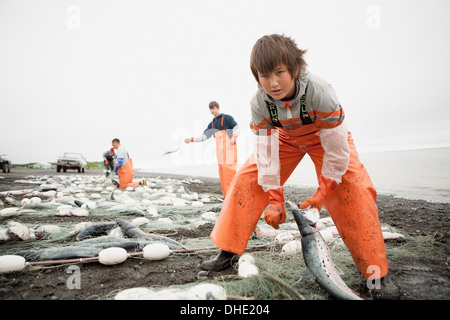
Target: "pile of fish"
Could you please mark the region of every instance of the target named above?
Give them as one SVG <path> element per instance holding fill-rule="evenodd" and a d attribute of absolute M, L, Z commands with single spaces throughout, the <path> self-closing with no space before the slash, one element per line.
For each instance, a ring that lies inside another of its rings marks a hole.
<path fill-rule="evenodd" d="M 73 175 L 58 175 L 39 177 L 29 176 L 27 180 L 17 180 L 22 184 L 28 183 L 37 186 L 37 189 L 12 190 L 0 192 L 0 199 L 4 207 L 0 211 L 0 221 L 5 220 L 0 226 L 0 243 L 16 240 L 35 240 L 55 238 L 63 232 L 69 235 L 78 234 L 77 240 L 101 236 L 108 236 L 116 242 L 117 238 L 148 238 L 148 234 L 138 229 L 157 224 L 173 225 L 174 219 L 181 219 L 172 213 L 162 218 L 160 211 L 176 210 L 174 208 L 199 209 L 203 211 L 198 219 L 181 217 L 183 225 L 189 224 L 196 226 L 206 222 L 215 222 L 218 216 L 217 203 L 221 201 L 217 196 L 208 194 L 198 194 L 189 190 L 188 185 L 203 182 L 197 179 L 189 179 L 179 180 L 175 179 L 147 178 L 147 185 L 119 190 L 114 187 L 111 180 L 103 176 Z M 29 226 L 13 220 L 23 214 L 30 216 L 41 214 L 59 216 L 89 217 L 99 212 L 106 213 L 109 220 L 116 213 L 136 218 L 127 221 L 119 219 L 115 222 L 95 223 L 81 221 L 70 226 L 71 229 L 52 224 Z M 277 243 L 282 245 L 281 254 L 287 256 L 301 251 L 300 233 L 294 222 L 284 224 L 280 230 L 275 230 L 261 222 L 255 230 L 255 234 L 261 237 L 275 237 Z M 317 227 L 328 246 L 333 249 L 342 248 L 344 245 L 330 217 L 320 219 L 317 223 Z M 386 228 L 383 232 L 385 239 L 393 239 L 404 236 Z M 163 239 L 173 248 L 180 245 Z M 131 230 L 130 225 L 138 228 Z M 114 200 L 110 199 L 115 192 Z"/>
<path fill-rule="evenodd" d="M 147 178 L 147 185 L 123 190 L 117 189 L 110 178 L 102 176 L 76 175 L 56 175 L 58 176 L 32 177 L 18 181 L 22 184 L 28 183 L 35 188 L 0 192 L 0 244 L 15 241 L 59 240 L 67 238 L 69 245 L 50 247 L 43 247 L 15 252 L 14 255 L 22 257 L 29 261 L 59 260 L 88 257 L 97 257 L 107 249 L 118 252 L 119 257 L 117 261 L 123 261 L 128 252 L 143 252 L 151 244 L 162 244 L 170 250 L 186 249 L 185 245 L 168 237 L 154 234 L 147 231 L 156 225 L 170 225 L 175 229 L 177 225 L 194 227 L 206 223 L 215 222 L 219 214 L 221 198 L 216 195 L 206 194 L 198 194 L 189 190 L 189 185 L 203 182 L 197 179 L 173 179 Z M 280 256 L 285 257 L 303 252 L 305 261 L 318 279 L 333 279 L 336 274 L 327 274 L 328 266 L 311 261 L 314 254 L 319 258 L 328 255 L 328 249 L 336 250 L 345 246 L 331 218 L 315 219 L 314 224 L 314 233 L 309 234 L 301 231 L 308 228 L 301 225 L 311 223 L 303 219 L 300 211 L 291 208 L 295 218 L 293 222 L 285 222 L 278 231 L 271 228 L 261 219 L 254 232 L 256 237 L 260 239 L 269 238 L 268 243 L 277 243 L 281 248 Z M 55 216 L 72 218 L 67 224 L 55 224 L 29 225 L 19 221 L 21 216 L 30 217 Z M 260 274 L 253 260 L 250 256 L 242 256 L 239 262 L 239 276 L 245 278 Z M 344 298 L 355 299 L 360 298 L 347 288 L 343 294 L 329 289 L 329 282 L 320 283 L 331 293 Z M 382 232 L 386 240 L 405 237 L 386 227 Z M 90 222 L 86 219 L 93 217 L 105 217 L 105 222 Z M 165 256 L 165 250 L 160 250 L 160 256 Z M 145 296 L 153 294 L 146 290 Z M 344 287 L 345 283 L 339 282 L 340 287 Z M 307 257 L 304 252 L 313 254 Z M 72 222 L 79 218 L 80 222 Z"/>
<path fill-rule="evenodd" d="M 200 197 L 197 193 L 193 193 L 184 185 L 194 183 L 202 183 L 197 179 L 186 179 L 182 180 L 153 178 L 148 180 L 148 186 L 130 187 L 125 190 L 116 190 L 110 179 L 100 176 L 64 176 L 60 175 L 40 178 L 30 177 L 30 180 L 20 180 L 16 182 L 34 184 L 41 182 L 38 190 L 29 189 L 5 191 L 0 192 L 0 199 L 4 207 L 0 212 L 0 217 L 7 217 L 32 212 L 43 205 L 56 207 L 57 211 L 55 215 L 67 216 L 71 215 L 80 216 L 89 215 L 89 209 L 94 209 L 98 207 L 107 207 L 111 210 L 123 210 L 139 208 L 147 212 L 151 215 L 156 216 L 155 205 L 171 205 L 177 207 L 183 207 L 187 205 L 199 207 L 206 203 L 218 200 L 217 197 L 205 195 Z M 74 204 L 84 210 L 74 210 Z M 140 211 L 139 215 L 146 215 Z M 140 195 L 136 197 L 131 194 Z"/>
<path fill-rule="evenodd" d="M 128 251 L 138 251 L 149 243 L 156 242 L 164 243 L 171 249 L 183 249 L 184 245 L 168 237 L 156 235 L 145 231 L 145 227 L 159 225 L 174 225 L 173 219 L 179 219 L 171 210 L 199 211 L 199 207 L 205 207 L 204 218 L 183 220 L 183 223 L 191 223 L 196 226 L 213 221 L 217 216 L 218 212 L 208 211 L 207 207 L 212 209 L 221 200 L 216 195 L 191 193 L 186 185 L 203 182 L 197 179 L 187 179 L 181 180 L 173 179 L 147 178 L 147 185 L 123 190 L 116 189 L 111 180 L 101 176 L 75 175 L 58 175 L 54 176 L 36 177 L 30 176 L 25 180 L 15 181 L 22 184 L 28 183 L 36 188 L 32 189 L 14 190 L 0 192 L 0 244 L 12 241 L 46 240 L 76 237 L 77 241 L 68 246 L 25 251 L 15 253 L 25 257 L 30 261 L 63 259 L 95 256 L 100 250 L 113 246 L 123 247 Z M 63 217 L 80 217 L 80 222 L 57 224 L 30 225 L 19 221 L 19 216 L 30 217 L 58 216 Z M 91 223 L 86 217 L 105 217 L 106 222 Z M 129 216 L 129 219 L 113 218 L 118 217 Z M 165 213 L 166 217 L 161 216 L 161 212 Z"/>

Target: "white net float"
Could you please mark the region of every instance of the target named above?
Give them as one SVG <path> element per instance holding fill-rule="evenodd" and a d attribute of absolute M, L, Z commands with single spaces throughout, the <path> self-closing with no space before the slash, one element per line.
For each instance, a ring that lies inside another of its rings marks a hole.
<path fill-rule="evenodd" d="M 24 269 L 26 265 L 26 262 L 24 257 L 17 255 L 3 255 L 5 256 L 0 256 L 0 273 L 7 273 L 11 272 L 20 271 Z"/>
<path fill-rule="evenodd" d="M 151 289 L 144 287 L 135 287 L 137 288 L 132 288 L 123 290 L 118 293 L 114 298 L 114 300 L 147 300 L 149 296 L 153 294 L 154 293 Z"/>
<path fill-rule="evenodd" d="M 161 260 L 169 256 L 170 255 L 170 251 L 169 247 L 165 244 L 161 243 L 151 243 L 153 244 L 146 245 L 143 249 L 143 255 L 145 259 L 152 260 Z"/>
<path fill-rule="evenodd" d="M 294 235 L 290 232 L 287 232 L 279 234 L 275 237 L 275 241 L 279 244 L 285 244 L 290 241 L 294 240 Z"/>
<path fill-rule="evenodd" d="M 128 254 L 126 250 L 122 248 L 118 247 L 111 247 L 101 250 L 99 253 L 99 261 L 101 264 L 108 265 L 112 265 L 119 264 L 123 262 L 128 258 Z"/>
<path fill-rule="evenodd" d="M 281 256 L 288 256 L 296 254 L 302 251 L 302 248 L 301 241 L 297 240 L 294 240 L 287 242 L 282 248 Z"/>

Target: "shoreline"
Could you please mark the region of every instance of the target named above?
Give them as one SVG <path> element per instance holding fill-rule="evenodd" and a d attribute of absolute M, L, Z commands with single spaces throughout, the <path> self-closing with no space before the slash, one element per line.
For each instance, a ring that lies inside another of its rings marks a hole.
<path fill-rule="evenodd" d="M 8 177 L 16 174 L 21 175 L 25 174 L 34 175 L 32 174 L 45 175 L 76 174 L 84 175 L 104 175 L 104 168 L 94 168 L 88 169 L 83 173 L 79 173 L 74 170 L 70 170 L 66 173 L 58 173 L 53 169 L 41 169 L 17 167 L 12 169 L 10 173 L 4 173 L 0 171 L 0 185 L 2 181 L 1 177 Z M 203 180 L 203 182 L 208 182 L 208 184 L 212 184 L 217 183 L 220 187 L 220 182 L 219 177 L 213 177 L 194 174 L 187 174 L 171 173 L 159 172 L 147 170 L 135 169 L 135 179 L 144 178 L 150 178 L 163 177 L 182 180 L 190 178 Z M 448 201 L 443 201 L 421 198 L 409 198 L 393 193 L 385 193 L 377 191 L 377 197 L 401 199 L 408 201 L 430 202 L 436 204 L 450 205 L 450 197 Z M 306 186 L 293 182 L 288 181 L 285 185 L 285 189 L 299 189 L 308 192 L 312 191 L 315 192 L 316 188 L 314 187 Z"/>
<path fill-rule="evenodd" d="M 450 290 L 448 286 L 448 265 L 450 257 L 450 204 L 429 202 L 425 200 L 410 200 L 389 195 L 379 195 L 377 201 L 380 223 L 393 227 L 407 238 L 386 242 L 388 254 L 390 273 L 403 292 L 402 300 L 414 300 L 418 299 L 433 300 L 446 300 L 450 298 Z M 156 263 L 131 260 L 110 268 L 105 276 L 105 265 L 90 263 L 80 265 L 83 279 L 83 290 L 76 292 L 59 285 L 61 278 L 67 279 L 67 272 L 63 266 L 40 271 L 38 277 L 32 272 L 21 274 L 6 274 L 0 281 L 0 300 L 14 299 L 37 300 L 55 299 L 82 300 L 95 295 L 99 297 L 109 297 L 109 293 L 121 288 L 142 286 L 143 279 L 150 285 L 168 286 L 183 283 L 193 283 L 198 281 L 198 263 L 211 256 L 211 251 L 187 256 L 182 259 L 167 259 Z M 9 190 L 30 189 L 38 190 L 41 183 L 30 184 L 23 180 L 42 181 L 42 184 L 56 176 L 73 176 L 75 181 L 84 175 L 92 176 L 103 175 L 103 169 L 88 169 L 84 174 L 73 171 L 58 174 L 56 170 L 40 169 L 15 169 L 8 173 L 0 174 L 0 192 Z M 218 178 L 171 174 L 163 174 L 155 172 L 141 172 L 137 170 L 135 175 L 136 179 L 145 177 L 149 178 L 174 179 L 175 184 L 182 183 L 191 191 L 200 194 L 221 194 L 220 182 Z M 4 228 L 10 220 L 32 225 L 61 223 L 65 226 L 83 221 L 100 222 L 110 221 L 116 218 L 131 219 L 131 217 L 116 213 L 105 215 L 94 213 L 87 217 L 56 217 L 52 215 L 36 216 L 26 215 L 2 219 L 0 226 Z M 176 240 L 191 239 L 208 239 L 214 223 L 210 222 L 200 229 L 188 223 L 180 229 L 176 229 Z M 315 192 L 315 188 L 306 188 L 285 186 L 285 199 L 297 202 L 307 199 Z M 404 247 L 406 249 L 411 246 L 422 251 L 402 255 L 394 259 L 389 253 Z M 160 207 L 163 218 L 177 216 L 181 211 L 164 205 Z M 222 272 L 218 272 L 213 276 L 234 275 L 236 270 L 230 268 Z M 272 250 L 257 252 L 261 256 L 273 254 Z M 169 269 L 178 276 L 173 278 L 166 275 Z M 327 216 L 328 212 L 323 206 L 320 216 Z M 14 242 L 8 246 L 22 245 Z M 196 213 L 201 214 L 203 210 L 199 208 Z M 426 248 L 419 249 L 422 242 Z M 190 178 L 200 180 L 190 182 Z M 188 219 L 181 214 L 181 219 Z M 168 228 L 160 231 L 167 232 Z"/>
<path fill-rule="evenodd" d="M 208 176 L 183 174 L 173 173 L 162 173 L 154 171 L 145 170 L 145 171 L 136 170 L 135 177 L 167 177 L 175 179 L 196 178 L 203 180 L 206 180 L 212 183 L 213 182 L 220 183 L 219 177 L 212 177 Z M 391 197 L 400 199 L 404 199 L 410 201 L 424 201 L 439 204 L 446 204 L 450 205 L 450 196 L 447 201 L 443 201 L 431 199 L 422 198 L 418 197 L 406 197 L 402 195 L 391 192 L 379 192 L 377 189 L 377 197 Z M 311 191 L 312 189 L 315 193 L 316 187 L 306 186 L 295 182 L 291 182 L 287 181 L 284 187 L 286 189 L 293 189 L 297 188 L 299 189 Z"/>
<path fill-rule="evenodd" d="M 450 238 L 450 203 L 442 202 L 437 202 L 424 199 L 410 199 L 389 194 L 378 193 L 376 202 L 379 210 L 379 217 L 381 222 L 394 226 L 400 226 L 402 230 L 410 234 L 439 234 Z M 194 192 L 208 192 L 222 195 L 221 194 L 220 178 L 209 177 L 197 175 L 191 175 L 173 174 L 144 171 L 135 170 L 135 179 L 144 178 L 168 178 L 182 181 L 186 179 L 199 179 L 201 183 L 190 184 L 189 187 Z M 17 168 L 8 173 L 0 173 L 0 192 L 9 190 L 2 183 L 2 179 L 13 178 L 16 176 L 31 176 L 36 175 L 40 176 L 45 175 L 51 176 L 58 175 L 104 175 L 104 168 L 89 169 L 84 173 L 79 173 L 74 170 L 63 173 L 57 173 L 56 170 L 46 169 L 41 169 Z M 297 186 L 287 183 L 284 190 L 286 200 L 290 200 L 299 203 L 307 199 L 314 194 L 317 188 Z M 324 206 L 321 211 L 321 214 L 329 215 Z M 25 186 L 23 188 L 31 188 L 32 186 Z M 411 221 L 402 221 L 409 218 Z"/>

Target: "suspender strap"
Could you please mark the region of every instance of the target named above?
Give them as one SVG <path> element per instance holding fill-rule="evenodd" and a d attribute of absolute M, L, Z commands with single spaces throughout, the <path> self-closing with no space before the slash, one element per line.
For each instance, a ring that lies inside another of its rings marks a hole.
<path fill-rule="evenodd" d="M 216 129 L 220 129 L 220 127 L 223 127 L 224 123 L 224 115 L 222 115 L 221 120 L 221 124 L 219 128 Z M 214 128 L 214 119 L 211 123 L 211 128 Z"/>
<path fill-rule="evenodd" d="M 306 101 L 306 96 L 307 86 L 305 89 L 305 93 L 301 96 L 300 101 L 300 116 L 303 124 L 307 125 L 312 123 L 312 121 L 307 111 L 306 110 L 306 104 L 305 99 Z"/>
<path fill-rule="evenodd" d="M 300 100 L 300 117 L 303 124 L 311 124 L 312 122 L 311 118 L 306 110 L 306 92 L 307 88 L 306 87 L 305 92 L 301 97 Z M 279 121 L 277 109 L 275 104 L 271 102 L 266 100 L 266 104 L 270 115 L 272 124 L 277 127 L 283 127 L 280 121 Z"/>
<path fill-rule="evenodd" d="M 266 102 L 271 118 L 271 121 L 274 126 L 279 127 L 283 127 L 278 118 L 278 115 L 276 106 L 274 103 L 267 101 Z"/>

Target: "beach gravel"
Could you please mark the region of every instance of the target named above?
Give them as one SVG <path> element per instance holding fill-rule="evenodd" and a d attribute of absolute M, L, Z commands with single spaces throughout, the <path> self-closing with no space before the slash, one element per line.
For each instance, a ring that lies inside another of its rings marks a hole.
<path fill-rule="evenodd" d="M 110 299 L 119 291 L 127 288 L 138 287 L 181 285 L 198 281 L 199 263 L 203 260 L 210 257 L 214 252 L 188 254 L 182 259 L 167 259 L 159 261 L 147 261 L 143 259 L 130 259 L 118 265 L 106 266 L 99 263 L 78 263 L 82 276 L 80 289 L 70 289 L 67 284 L 69 274 L 66 265 L 26 272 L 0 275 L 0 300 L 65 300 Z M 449 246 L 450 226 L 450 204 L 400 198 L 388 195 L 378 195 L 379 214 L 381 222 L 390 225 L 411 236 L 433 236 L 432 254 L 426 259 L 418 257 L 405 257 L 390 264 L 390 272 L 394 281 L 401 287 L 403 300 L 450 300 L 449 272 L 450 254 Z M 46 170 L 12 168 L 11 173 L 3 174 L 0 183 L 0 191 L 30 188 L 30 185 L 18 183 L 30 175 L 37 176 L 64 174 Z M 220 181 L 216 178 L 193 177 L 203 182 L 188 186 L 192 192 L 220 194 Z M 198 228 L 193 228 L 177 234 L 173 239 L 208 237 L 213 227 L 213 223 L 207 223 Z M 300 202 L 313 194 L 314 189 L 285 186 L 285 199 Z M 175 179 L 183 179 L 187 177 L 135 171 L 137 177 L 171 177 Z M 236 270 L 228 269 L 221 272 L 216 272 L 215 276 L 234 274 Z M 102 174 L 102 169 L 87 170 L 86 175 L 95 175 Z M 79 217 L 59 217 L 66 220 L 80 221 Z M 20 215 L 13 220 L 21 222 Z M 52 217 L 48 222 L 54 221 L 59 218 Z M 0 226 L 6 223 L 5 219 L 0 221 Z"/>

